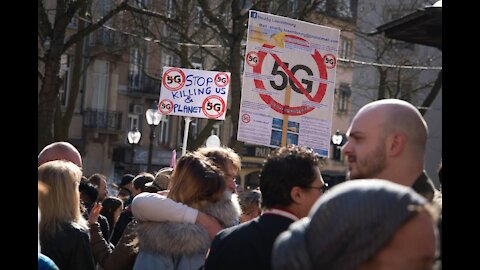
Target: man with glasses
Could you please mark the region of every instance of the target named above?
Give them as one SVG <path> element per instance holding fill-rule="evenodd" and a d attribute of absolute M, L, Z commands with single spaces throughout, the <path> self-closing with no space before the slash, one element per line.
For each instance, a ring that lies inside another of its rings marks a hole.
<path fill-rule="evenodd" d="M 295 221 L 307 216 L 314 202 L 322 195 L 325 188 L 325 184 L 320 173 L 319 164 L 320 160 L 317 154 L 310 149 L 294 145 L 277 148 L 267 158 L 260 175 L 260 190 L 262 194 L 262 206 L 264 210 L 261 216 L 242 224 L 223 230 L 217 234 L 212 243 L 205 265 L 205 270 L 222 269 L 272 269 L 271 260 L 272 246 L 277 236 L 282 232 L 288 229 L 289 225 Z"/>

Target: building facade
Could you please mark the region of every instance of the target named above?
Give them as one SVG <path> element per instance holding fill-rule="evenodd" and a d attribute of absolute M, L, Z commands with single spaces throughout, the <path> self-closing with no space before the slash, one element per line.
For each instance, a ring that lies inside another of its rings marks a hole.
<path fill-rule="evenodd" d="M 82 43 L 82 71 L 80 77 L 73 76 L 73 61 L 78 54 L 74 45 L 62 55 L 63 82 L 60 91 L 61 110 L 65 110 L 69 102 L 69 92 L 74 84 L 79 83 L 79 94 L 74 103 L 75 107 L 67 139 L 80 150 L 84 161 L 83 171 L 86 176 L 99 172 L 105 174 L 110 182 L 118 182 L 124 173 L 136 173 L 147 170 L 149 148 L 152 144 L 151 172 L 169 165 L 173 149 L 181 154 L 184 131 L 184 118 L 177 116 L 164 116 L 159 125 L 152 129 L 146 122 L 145 113 L 148 108 L 155 108 L 160 92 L 160 80 L 163 66 L 172 66 L 210 70 L 218 70 L 219 63 L 214 58 L 227 58 L 225 44 L 209 54 L 199 44 L 223 44 L 204 24 L 203 10 L 194 0 L 188 6 L 177 6 L 173 0 L 134 0 L 133 7 L 157 11 L 153 16 L 136 16 L 128 12 L 121 12 L 106 22 L 104 26 L 88 35 Z M 356 9 L 356 1 L 341 1 L 336 5 L 319 5 L 304 20 L 341 29 L 340 58 L 349 58 L 353 55 Z M 332 135 L 338 130 L 342 134 L 346 133 L 352 108 L 351 103 L 353 68 L 350 63 L 338 62 L 335 95 Z M 264 159 L 271 149 L 247 144 L 242 154 L 243 168 L 239 176 L 239 184 L 252 187 L 258 184 L 258 174 Z M 82 20 L 86 26 L 101 18 L 117 5 L 117 1 L 107 0 L 93 1 L 84 15 L 79 14 L 71 21 L 68 30 L 75 34 Z M 325 159 L 322 170 L 326 179 L 345 179 L 346 167 L 341 157 Z M 270 13 L 291 17 L 308 1 L 287 1 L 289 5 L 281 5 L 274 0 L 268 8 Z M 230 115 L 223 121 L 217 121 L 209 133 L 218 135 L 223 145 L 228 145 L 233 132 Z M 194 118 L 189 128 L 189 144 L 197 137 L 209 121 Z M 138 145 L 129 145 L 127 138 L 128 132 L 137 128 L 142 134 Z M 231 28 L 229 12 L 225 12 L 221 19 Z M 254 1 L 246 1 L 241 8 L 245 13 Z M 174 20 L 182 22 L 177 25 L 169 23 Z M 336 148 L 332 145 L 332 154 Z"/>

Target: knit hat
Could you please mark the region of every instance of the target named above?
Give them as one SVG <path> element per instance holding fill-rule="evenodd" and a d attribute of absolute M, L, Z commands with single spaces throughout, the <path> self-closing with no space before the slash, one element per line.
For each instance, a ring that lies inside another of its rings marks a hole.
<path fill-rule="evenodd" d="M 428 202 L 412 189 L 389 181 L 377 179 L 365 179 L 348 181 L 337 185 L 319 199 L 312 208 L 308 216 L 294 223 L 275 240 L 272 262 L 275 270 L 286 269 L 309 269 L 354 270 L 373 256 L 386 244 L 397 230 L 415 212 L 408 206 L 413 205 L 423 205 Z"/>

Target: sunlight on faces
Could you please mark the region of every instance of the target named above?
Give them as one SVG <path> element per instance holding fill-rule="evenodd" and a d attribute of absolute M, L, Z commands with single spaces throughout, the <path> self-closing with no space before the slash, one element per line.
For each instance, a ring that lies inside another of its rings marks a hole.
<path fill-rule="evenodd" d="M 302 211 L 302 217 L 303 217 L 307 216 L 309 212 L 313 205 L 317 200 L 323 193 L 322 191 L 316 188 L 307 188 L 309 189 L 305 189 L 306 199 L 305 199 Z M 315 169 L 315 180 L 309 185 L 312 187 L 321 187 L 325 185 L 325 184 L 321 175 L 319 167 L 315 166 L 314 171 Z"/>
<path fill-rule="evenodd" d="M 226 183 L 226 187 L 230 192 L 234 193 L 236 189 L 236 182 L 235 182 L 237 174 L 237 171 L 231 162 L 226 162 L 226 165 L 222 167 L 222 169 L 224 173 L 224 178 Z"/>
<path fill-rule="evenodd" d="M 353 119 L 352 123 L 347 133 L 348 139 L 347 143 L 342 147 L 342 151 L 347 158 L 349 171 L 347 175 L 348 179 L 355 179 L 374 178 L 382 172 L 386 166 L 385 138 L 383 130 L 384 129 L 382 117 L 375 117 L 373 113 L 369 112 L 364 112 Z"/>

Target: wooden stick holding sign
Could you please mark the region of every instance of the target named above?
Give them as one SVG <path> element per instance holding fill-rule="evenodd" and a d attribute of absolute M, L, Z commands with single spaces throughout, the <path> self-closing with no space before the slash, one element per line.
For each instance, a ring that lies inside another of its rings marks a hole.
<path fill-rule="evenodd" d="M 288 114 L 284 113 L 283 116 L 282 134 L 281 147 L 286 146 L 287 139 L 288 121 Z M 292 90 L 290 85 L 287 85 L 285 91 L 284 104 L 286 109 L 289 106 L 290 102 L 291 94 L 291 90 Z"/>

